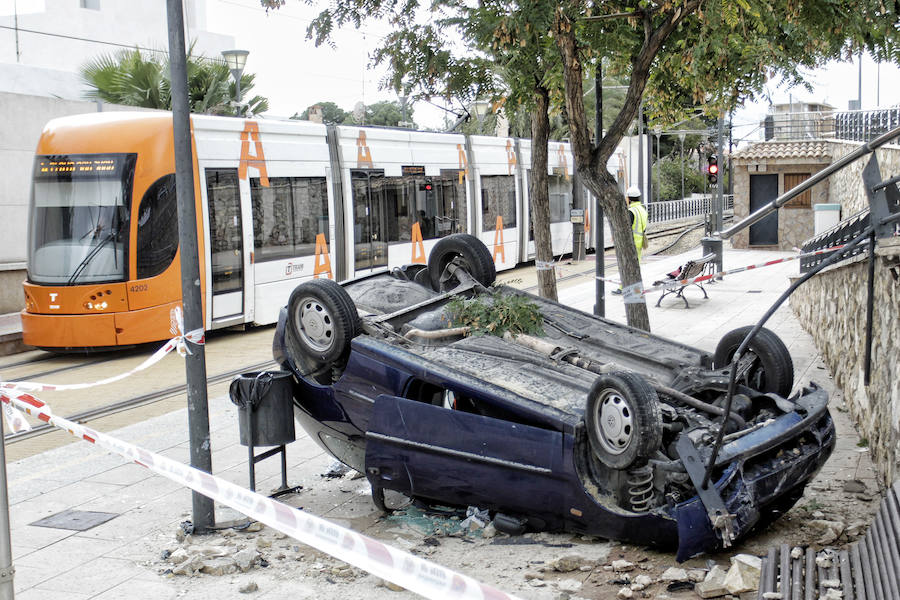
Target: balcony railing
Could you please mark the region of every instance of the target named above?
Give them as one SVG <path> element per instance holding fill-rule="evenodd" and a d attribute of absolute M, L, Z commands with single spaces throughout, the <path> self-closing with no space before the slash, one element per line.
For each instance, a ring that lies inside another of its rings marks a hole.
<path fill-rule="evenodd" d="M 762 124 L 766 141 L 798 141 L 820 139 L 830 139 L 868 142 L 893 129 L 900 125 L 900 107 L 887 109 L 867 111 L 774 113 L 767 115 Z"/>

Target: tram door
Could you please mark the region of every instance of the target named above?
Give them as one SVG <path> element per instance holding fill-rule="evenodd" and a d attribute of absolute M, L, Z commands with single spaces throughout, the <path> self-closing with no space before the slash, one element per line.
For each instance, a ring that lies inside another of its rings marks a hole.
<path fill-rule="evenodd" d="M 230 317 L 242 317 L 244 310 L 243 292 L 244 288 L 242 227 L 238 173 L 237 169 L 205 169 L 209 219 L 211 274 L 212 286 L 211 311 L 213 321 Z"/>
<path fill-rule="evenodd" d="M 388 266 L 388 234 L 385 195 L 385 179 L 382 171 L 351 171 L 351 181 L 354 228 L 354 270 L 358 276 L 362 271 Z"/>

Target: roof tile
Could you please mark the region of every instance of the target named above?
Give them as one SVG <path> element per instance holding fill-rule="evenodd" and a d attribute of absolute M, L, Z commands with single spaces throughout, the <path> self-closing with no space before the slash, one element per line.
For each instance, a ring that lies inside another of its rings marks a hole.
<path fill-rule="evenodd" d="M 826 141 L 819 140 L 815 141 L 770 141 L 756 143 L 731 155 L 734 160 L 749 161 L 768 159 L 819 159 L 830 160 L 832 156 L 831 145 Z"/>

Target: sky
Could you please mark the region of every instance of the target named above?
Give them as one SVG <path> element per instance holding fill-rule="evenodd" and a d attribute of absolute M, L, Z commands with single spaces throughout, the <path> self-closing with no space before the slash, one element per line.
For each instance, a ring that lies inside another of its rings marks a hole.
<path fill-rule="evenodd" d="M 317 102 L 332 101 L 350 111 L 358 101 L 368 104 L 382 100 L 398 100 L 393 92 L 379 89 L 379 83 L 386 73 L 384 68 L 372 69 L 368 57 L 390 29 L 385 23 L 365 22 L 361 30 L 350 28 L 336 32 L 334 47 L 324 46 L 317 48 L 305 35 L 306 28 L 322 6 L 309 6 L 300 0 L 290 0 L 281 8 L 267 13 L 256 0 L 207 0 L 207 29 L 213 32 L 234 35 L 237 47 L 250 52 L 245 70 L 256 74 L 255 93 L 269 97 L 270 115 L 288 117 Z M 828 103 L 840 110 L 848 109 L 848 101 L 857 97 L 859 70 L 856 59 L 851 63 L 832 63 L 808 74 L 815 88 L 811 93 L 801 88 L 788 89 L 773 82 L 767 86 L 766 94 L 773 103 L 806 102 Z M 862 69 L 862 109 L 895 106 L 900 102 L 900 68 L 883 63 L 879 68 L 871 58 L 864 55 Z M 735 139 L 761 140 L 759 124 L 767 112 L 769 100 L 760 99 L 737 110 L 734 115 Z M 414 119 L 421 127 L 442 128 L 446 117 L 455 122 L 455 117 L 440 108 L 421 102 L 415 105 Z"/>

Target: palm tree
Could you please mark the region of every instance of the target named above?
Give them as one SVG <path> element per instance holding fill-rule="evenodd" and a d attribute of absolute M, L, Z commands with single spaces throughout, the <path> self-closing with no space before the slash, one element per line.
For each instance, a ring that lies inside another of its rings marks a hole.
<path fill-rule="evenodd" d="M 85 97 L 122 105 L 171 110 L 171 100 L 168 57 L 163 51 L 148 55 L 137 49 L 99 56 L 81 67 L 81 77 L 90 88 Z M 239 110 L 231 101 L 235 96 L 235 85 L 225 64 L 202 57 L 192 56 L 193 45 L 187 56 L 188 95 L 191 112 L 197 113 L 236 116 Z M 240 109 L 240 115 L 254 115 L 268 111 L 268 101 L 265 97 L 255 96 L 244 102 Z M 244 95 L 253 88 L 255 74 L 243 74 L 241 78 L 241 90 Z"/>

